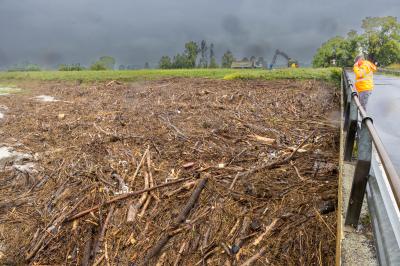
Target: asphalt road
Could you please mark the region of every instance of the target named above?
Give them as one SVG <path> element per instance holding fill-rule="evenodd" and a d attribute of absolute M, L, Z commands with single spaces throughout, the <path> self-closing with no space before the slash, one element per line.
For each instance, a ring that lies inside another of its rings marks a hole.
<path fill-rule="evenodd" d="M 378 133 L 398 172 L 400 175 L 400 78 L 376 74 L 374 77 L 375 87 L 367 105 L 367 112 L 369 116 L 373 118 L 374 124 L 377 129 Z M 352 79 L 354 84 L 354 73 L 348 73 L 350 78 Z"/>

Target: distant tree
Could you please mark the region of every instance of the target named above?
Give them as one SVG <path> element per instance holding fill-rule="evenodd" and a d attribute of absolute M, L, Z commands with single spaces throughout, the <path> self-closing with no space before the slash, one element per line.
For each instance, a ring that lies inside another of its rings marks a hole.
<path fill-rule="evenodd" d="M 162 56 L 159 62 L 159 68 L 162 69 L 167 69 L 172 68 L 172 64 L 171 59 L 169 56 Z"/>
<path fill-rule="evenodd" d="M 248 62 L 250 60 L 246 57 L 244 57 L 244 59 L 243 57 L 241 61 L 246 62 Z"/>
<path fill-rule="evenodd" d="M 397 18 L 392 16 L 385 17 L 369 17 L 365 18 L 362 22 L 362 29 L 364 30 L 362 46 L 365 53 L 371 60 L 376 61 L 383 65 L 388 65 L 393 63 L 400 62 L 400 23 L 397 22 Z"/>
<path fill-rule="evenodd" d="M 194 62 L 189 61 L 189 57 L 188 59 L 187 55 L 183 54 L 182 55 L 178 53 L 175 57 L 174 55 L 173 63 L 172 64 L 172 68 L 193 68 L 193 67 L 192 63 Z"/>
<path fill-rule="evenodd" d="M 208 64 L 207 55 L 207 51 L 208 49 L 207 44 L 205 40 L 202 40 L 200 46 L 200 52 L 201 58 L 200 56 L 199 67 L 202 68 L 207 68 Z"/>
<path fill-rule="evenodd" d="M 224 68 L 230 68 L 232 64 L 232 62 L 236 60 L 233 55 L 231 51 L 229 50 L 225 52 L 222 58 L 221 65 Z"/>
<path fill-rule="evenodd" d="M 90 66 L 90 70 L 97 70 L 95 71 L 102 70 L 107 70 L 107 66 L 102 62 L 101 61 L 97 61 Z"/>
<path fill-rule="evenodd" d="M 196 63 L 198 54 L 200 50 L 199 50 L 198 46 L 194 41 L 190 41 L 185 44 L 185 48 L 184 53 L 181 54 L 179 53 L 174 56 L 172 60 L 168 56 L 164 56 L 160 59 L 159 64 L 159 68 L 163 69 L 170 68 L 192 68 L 196 67 Z"/>
<path fill-rule="evenodd" d="M 210 61 L 211 59 L 211 58 L 215 57 L 214 46 L 214 45 L 212 42 L 210 45 Z"/>
<path fill-rule="evenodd" d="M 41 71 L 41 67 L 37 64 L 33 64 L 28 62 L 25 62 L 15 65 L 8 69 L 9 72 L 20 71 Z"/>
<path fill-rule="evenodd" d="M 219 67 L 216 61 L 216 58 L 214 57 L 213 56 L 210 60 L 209 66 L 207 67 L 212 68 L 218 68 Z"/>
<path fill-rule="evenodd" d="M 362 28 L 364 32 L 360 34 L 353 30 L 350 31 L 345 38 L 340 36 L 335 37 L 330 39 L 319 48 L 313 58 L 313 67 L 326 67 L 332 65 L 332 62 L 335 62 L 337 66 L 352 66 L 354 62 L 354 58 L 359 54 L 362 53 L 369 59 L 374 62 L 377 62 L 381 65 L 388 65 L 393 63 L 400 62 L 400 25 L 395 17 L 387 16 L 389 17 L 367 17 L 362 22 Z"/>
<path fill-rule="evenodd" d="M 125 70 L 126 69 L 125 65 L 121 65 L 123 64 L 119 65 L 119 70 Z"/>
<path fill-rule="evenodd" d="M 339 36 L 332 38 L 326 42 L 319 48 L 314 56 L 313 61 L 313 66 L 318 67 L 330 67 L 334 58 L 337 66 L 346 66 L 348 58 L 346 48 L 346 40 Z"/>
<path fill-rule="evenodd" d="M 362 50 L 361 45 L 363 37 L 362 36 L 357 34 L 357 31 L 353 30 L 351 30 L 347 33 L 346 44 L 345 42 L 346 48 L 346 52 L 342 51 L 333 51 L 337 54 L 334 55 L 340 54 L 338 56 L 345 57 L 345 61 L 341 63 L 344 66 L 350 66 L 354 64 L 354 60 L 357 55 L 360 54 L 361 50 Z"/>
<path fill-rule="evenodd" d="M 145 62 L 144 68 L 147 69 L 151 68 L 150 67 L 148 62 Z"/>
<path fill-rule="evenodd" d="M 212 42 L 210 45 L 210 53 L 209 51 L 210 58 L 210 62 L 208 67 L 211 68 L 218 68 L 218 65 L 216 61 L 214 50 L 214 45 Z"/>
<path fill-rule="evenodd" d="M 196 62 L 199 51 L 198 45 L 193 41 L 191 41 L 185 44 L 185 50 L 184 57 L 186 57 L 187 66 L 185 67 L 189 68 L 193 68 L 196 66 Z"/>
<path fill-rule="evenodd" d="M 114 68 L 116 61 L 113 57 L 109 56 L 103 56 L 101 57 L 100 57 L 99 61 L 103 63 L 106 67 L 108 69 L 114 69 Z"/>
<path fill-rule="evenodd" d="M 251 62 L 255 62 L 256 61 L 256 57 L 255 56 L 251 56 L 250 59 Z"/>
<path fill-rule="evenodd" d="M 59 71 L 68 71 L 68 65 L 64 64 L 60 64 L 58 68 Z"/>

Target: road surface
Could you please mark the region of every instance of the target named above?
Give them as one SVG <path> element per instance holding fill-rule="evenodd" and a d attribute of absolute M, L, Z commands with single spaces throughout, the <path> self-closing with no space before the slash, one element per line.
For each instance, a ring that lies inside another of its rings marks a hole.
<path fill-rule="evenodd" d="M 393 164 L 400 175 L 400 98 L 400 78 L 376 74 L 374 77 L 375 87 L 367 105 L 367 112 L 369 116 L 373 118 L 374 124 L 383 143 L 392 160 Z M 354 73 L 349 72 L 349 78 L 351 78 L 354 85 Z"/>

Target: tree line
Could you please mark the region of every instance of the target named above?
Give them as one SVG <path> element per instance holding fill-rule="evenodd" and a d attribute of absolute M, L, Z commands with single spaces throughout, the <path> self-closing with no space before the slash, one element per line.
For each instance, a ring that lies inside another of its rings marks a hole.
<path fill-rule="evenodd" d="M 170 56 L 162 56 L 159 62 L 159 69 L 171 69 L 194 68 L 218 68 L 219 66 L 216 59 L 214 48 L 214 44 L 211 42 L 209 46 L 206 41 L 203 40 L 198 44 L 192 40 L 184 44 L 184 52 L 176 54 L 172 59 Z M 236 60 L 233 54 L 230 50 L 227 50 L 222 57 L 221 64 L 221 68 L 227 68 L 231 67 L 232 62 Z"/>
<path fill-rule="evenodd" d="M 330 39 L 319 48 L 313 58 L 313 67 L 327 67 L 335 65 L 341 67 L 352 66 L 354 63 L 354 59 L 358 54 L 363 54 L 370 60 L 377 63 L 381 66 L 387 66 L 400 62 L 400 23 L 397 22 L 397 18 L 392 16 L 385 17 L 366 17 L 362 22 L 362 32 L 360 33 L 354 30 L 350 30 L 346 37 L 337 36 Z"/>

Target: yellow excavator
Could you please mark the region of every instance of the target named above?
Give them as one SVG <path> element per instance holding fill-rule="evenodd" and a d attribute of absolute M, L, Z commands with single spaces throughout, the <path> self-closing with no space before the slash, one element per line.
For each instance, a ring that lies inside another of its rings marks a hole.
<path fill-rule="evenodd" d="M 272 69 L 276 62 L 278 54 L 279 55 L 283 57 L 287 60 L 287 66 L 291 68 L 298 68 L 299 66 L 298 61 L 289 57 L 286 53 L 283 52 L 278 49 L 276 50 L 271 63 L 269 66 L 269 69 Z"/>

